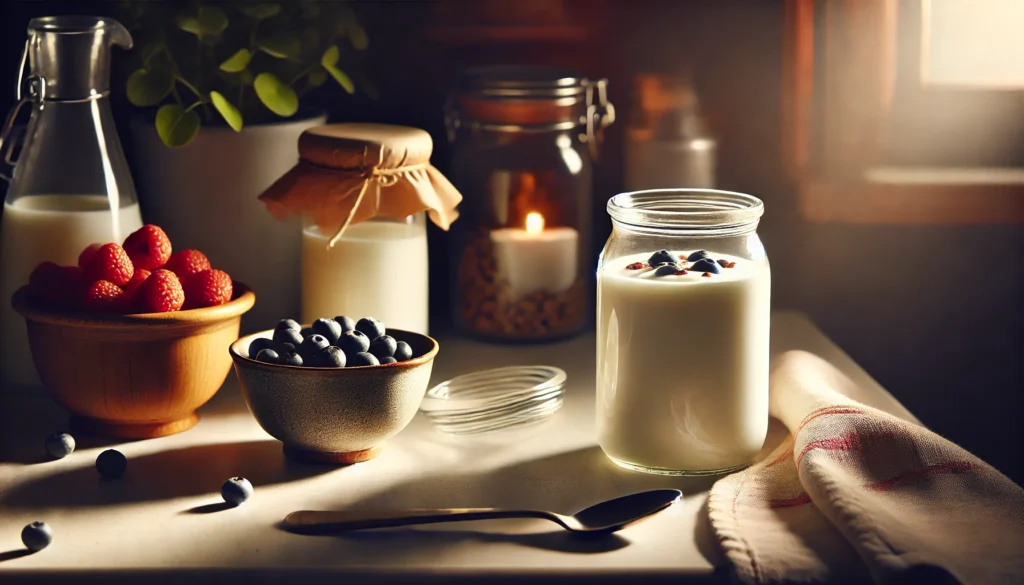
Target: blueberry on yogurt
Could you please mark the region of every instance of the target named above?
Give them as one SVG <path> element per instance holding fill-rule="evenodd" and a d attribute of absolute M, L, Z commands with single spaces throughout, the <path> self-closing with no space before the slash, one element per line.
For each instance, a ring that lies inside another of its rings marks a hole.
<path fill-rule="evenodd" d="M 710 254 L 705 250 L 698 250 L 693 252 L 687 256 L 687 261 L 691 262 L 695 262 L 704 259 L 710 259 Z"/>
<path fill-rule="evenodd" d="M 662 276 L 673 275 L 677 272 L 678 268 L 676 264 L 664 264 L 655 269 L 655 276 Z"/>
<path fill-rule="evenodd" d="M 46 522 L 36 521 L 25 526 L 21 533 L 22 542 L 27 549 L 33 552 L 37 552 L 47 547 L 53 541 L 53 531 Z"/>
<path fill-rule="evenodd" d="M 665 264 L 676 264 L 679 262 L 679 258 L 674 254 L 664 249 L 658 251 L 651 255 L 647 262 L 650 266 L 655 267 Z"/>
<path fill-rule="evenodd" d="M 694 263 L 689 270 L 696 272 L 701 272 L 717 274 L 721 274 L 721 267 L 713 260 L 709 258 L 702 258 Z"/>

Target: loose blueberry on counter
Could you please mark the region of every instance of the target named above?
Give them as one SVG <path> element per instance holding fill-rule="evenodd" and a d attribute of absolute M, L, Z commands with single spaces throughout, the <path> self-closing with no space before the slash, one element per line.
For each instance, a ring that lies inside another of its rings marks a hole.
<path fill-rule="evenodd" d="M 342 368 L 346 366 L 347 358 L 346 354 L 339 348 L 335 346 L 329 346 L 320 350 L 311 356 L 306 365 L 311 367 L 324 368 Z"/>
<path fill-rule="evenodd" d="M 321 350 L 331 345 L 329 341 L 324 335 L 314 334 L 305 339 L 299 347 L 298 351 L 303 357 L 307 359 Z"/>
<path fill-rule="evenodd" d="M 358 353 L 367 351 L 370 346 L 370 339 L 363 333 L 357 330 L 354 330 L 343 333 L 337 345 L 350 357 Z"/>
<path fill-rule="evenodd" d="M 33 552 L 37 552 L 47 547 L 53 541 L 53 531 L 46 522 L 36 521 L 25 526 L 21 533 L 22 541 L 26 548 Z"/>
<path fill-rule="evenodd" d="M 721 267 L 710 258 L 704 258 L 695 262 L 690 268 L 691 271 L 696 272 L 708 272 L 716 274 L 721 274 Z"/>
<path fill-rule="evenodd" d="M 373 366 L 380 365 L 380 362 L 373 354 L 365 352 L 355 353 L 348 365 L 351 367 L 362 366 Z"/>
<path fill-rule="evenodd" d="M 302 327 L 298 322 L 292 319 L 282 319 L 275 328 L 275 331 L 284 330 L 293 330 L 297 332 L 301 331 Z"/>
<path fill-rule="evenodd" d="M 698 250 L 693 252 L 687 256 L 687 261 L 691 262 L 695 262 L 703 259 L 710 258 L 710 254 L 704 250 Z"/>
<path fill-rule="evenodd" d="M 47 436 L 45 443 L 45 448 L 48 454 L 54 459 L 61 459 L 69 455 L 75 450 L 76 444 L 74 439 L 69 433 L 54 433 Z"/>
<path fill-rule="evenodd" d="M 342 327 L 342 332 L 352 331 L 356 329 L 356 322 L 353 318 L 346 316 L 337 316 L 333 319 Z"/>
<path fill-rule="evenodd" d="M 359 320 L 356 325 L 355 329 L 365 334 L 371 340 L 386 334 L 386 329 L 383 323 L 372 317 L 366 317 Z"/>
<path fill-rule="evenodd" d="M 279 329 L 274 332 L 273 340 L 278 343 L 290 343 L 297 347 L 301 345 L 304 339 L 299 329 Z"/>
<path fill-rule="evenodd" d="M 399 361 L 403 361 L 408 360 L 412 358 L 413 354 L 411 347 L 407 342 L 403 341 L 397 341 L 396 349 L 393 355 Z"/>
<path fill-rule="evenodd" d="M 280 363 L 280 355 L 275 349 L 262 349 L 257 355 L 255 359 L 260 362 L 271 364 L 276 364 Z"/>
<path fill-rule="evenodd" d="M 391 356 L 387 356 L 387 357 L 382 358 L 379 360 L 381 365 L 396 363 L 399 361 L 395 358 Z"/>
<path fill-rule="evenodd" d="M 397 343 L 395 339 L 389 335 L 383 335 L 373 340 L 368 351 L 380 360 L 386 357 L 393 357 L 397 348 Z"/>
<path fill-rule="evenodd" d="M 679 258 L 674 254 L 664 249 L 656 252 L 650 256 L 647 263 L 652 267 L 664 264 L 676 264 L 679 262 Z"/>
<path fill-rule="evenodd" d="M 679 267 L 675 264 L 664 264 L 655 269 L 655 276 L 661 276 L 674 275 L 677 271 Z"/>
<path fill-rule="evenodd" d="M 276 347 L 276 343 L 272 339 L 264 338 L 256 338 L 250 344 L 248 350 L 248 355 L 251 359 L 255 359 L 259 352 L 263 349 L 272 349 Z"/>
<path fill-rule="evenodd" d="M 304 361 L 301 355 L 293 351 L 291 352 L 287 352 L 280 354 L 277 363 L 281 365 L 296 366 L 304 366 Z"/>
<path fill-rule="evenodd" d="M 330 345 L 335 345 L 338 341 L 343 332 L 341 325 L 332 319 L 321 318 L 313 322 L 312 327 L 313 333 L 320 335 L 326 338 Z"/>
<path fill-rule="evenodd" d="M 239 506 L 250 498 L 253 493 L 253 486 L 246 478 L 240 477 L 232 477 L 224 482 L 221 488 L 221 494 L 225 502 L 233 506 Z"/>
<path fill-rule="evenodd" d="M 124 474 L 128 463 L 126 457 L 120 452 L 114 449 L 109 449 L 100 453 L 96 460 L 96 470 L 105 478 L 119 478 Z"/>

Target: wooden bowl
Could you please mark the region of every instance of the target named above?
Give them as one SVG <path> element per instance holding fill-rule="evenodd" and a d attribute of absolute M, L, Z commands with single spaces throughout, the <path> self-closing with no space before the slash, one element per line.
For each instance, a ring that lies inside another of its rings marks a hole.
<path fill-rule="evenodd" d="M 257 337 L 272 337 L 273 330 L 269 330 L 243 337 L 231 345 L 230 352 L 243 395 L 251 412 L 265 431 L 282 442 L 287 457 L 306 462 L 348 464 L 369 460 L 377 455 L 382 443 L 405 428 L 415 415 L 427 390 L 438 343 L 426 335 L 388 328 L 387 333 L 399 341 L 406 341 L 412 347 L 413 359 L 387 365 L 338 368 L 312 368 L 270 364 L 248 358 L 248 346 Z"/>
<path fill-rule="evenodd" d="M 142 439 L 170 435 L 187 430 L 199 422 L 196 410 L 214 396 L 230 372 L 231 362 L 223 350 L 238 337 L 241 317 L 255 304 L 255 294 L 244 284 L 235 282 L 233 300 L 221 306 L 164 313 L 124 315 L 103 315 L 57 312 L 39 307 L 28 298 L 26 286 L 17 291 L 12 300 L 13 308 L 25 317 L 33 361 L 43 383 L 57 402 L 72 412 L 71 427 L 73 431 L 118 439 Z"/>

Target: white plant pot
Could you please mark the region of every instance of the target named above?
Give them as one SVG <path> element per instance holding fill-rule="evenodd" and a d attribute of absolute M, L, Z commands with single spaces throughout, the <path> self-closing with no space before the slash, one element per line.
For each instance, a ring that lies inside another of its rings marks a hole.
<path fill-rule="evenodd" d="M 301 221 L 279 222 L 270 215 L 257 197 L 298 161 L 297 141 L 302 130 L 325 123 L 325 115 L 292 121 L 246 126 L 239 134 L 226 127 L 204 127 L 192 142 L 182 148 L 170 148 L 162 143 L 151 121 L 138 119 L 131 124 L 136 169 L 134 177 L 145 222 L 161 226 L 171 239 L 175 250 L 194 248 L 206 253 L 214 267 L 227 271 L 234 279 L 248 284 L 256 293 L 256 305 L 242 320 L 243 333 L 269 328 L 282 318 L 298 316 L 300 307 Z"/>

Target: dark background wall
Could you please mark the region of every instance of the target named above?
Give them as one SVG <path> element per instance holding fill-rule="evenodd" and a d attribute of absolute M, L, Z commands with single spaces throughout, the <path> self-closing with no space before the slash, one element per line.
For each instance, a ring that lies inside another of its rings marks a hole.
<path fill-rule="evenodd" d="M 614 0 L 604 3 L 603 26 L 593 37 L 575 43 L 456 46 L 426 34 L 438 11 L 434 2 L 377 2 L 356 4 L 371 38 L 370 63 L 381 97 L 377 101 L 325 92 L 305 101 L 328 110 L 333 121 L 379 121 L 423 127 L 435 137 L 435 163 L 444 171 L 449 151 L 444 139 L 441 105 L 459 70 L 470 64 L 508 62 L 572 65 L 589 74 L 610 78 L 612 101 L 625 113 L 630 79 L 637 71 L 693 71 L 700 95 L 721 137 L 719 187 L 755 193 L 764 199 L 767 210 L 760 231 L 773 263 L 775 307 L 805 310 L 821 328 L 931 428 L 964 446 L 1020 482 L 1024 477 L 1019 445 L 1024 443 L 1021 430 L 1022 356 L 1022 274 L 1024 234 L 1017 226 L 863 226 L 805 223 L 795 211 L 795 188 L 781 168 L 779 114 L 783 3 L 748 0 Z M 28 17 L 47 14 L 111 12 L 112 2 L 39 0 L 6 2 L 0 10 L 0 104 L 5 111 L 13 102 L 13 84 Z M 607 231 L 603 202 L 622 187 L 622 117 L 610 131 L 595 181 L 596 247 Z M 433 312 L 446 314 L 447 284 L 443 234 L 431 229 Z M 122 117 L 130 109 L 119 99 L 114 113 Z M 1021 165 L 1023 152 L 1002 154 Z"/>

